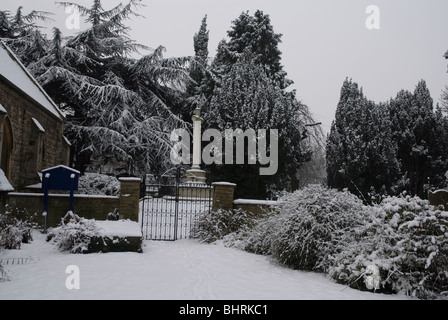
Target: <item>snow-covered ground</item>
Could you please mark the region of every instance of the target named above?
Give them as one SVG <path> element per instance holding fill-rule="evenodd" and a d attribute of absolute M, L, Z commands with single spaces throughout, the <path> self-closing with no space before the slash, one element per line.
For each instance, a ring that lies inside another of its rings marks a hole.
<path fill-rule="evenodd" d="M 0 257 L 2 259 L 17 257 L 33 259 L 24 264 L 6 265 L 11 281 L 0 283 L 0 299 L 54 299 L 58 300 L 75 299 L 87 299 L 188 300 L 291 300 L 312 299 L 337 300 L 392 299 L 407 299 L 401 295 L 384 295 L 361 292 L 334 283 L 320 274 L 290 270 L 279 266 L 271 262 L 268 257 L 255 255 L 218 245 L 201 244 L 194 240 L 183 240 L 175 242 L 144 242 L 144 253 L 118 253 L 79 255 L 58 252 L 56 247 L 46 242 L 44 235 L 34 231 L 34 240 L 32 244 L 23 244 L 21 250 L 5 251 Z M 68 290 L 65 281 L 74 274 L 66 273 L 67 267 L 73 265 L 79 268 L 80 290 Z"/>

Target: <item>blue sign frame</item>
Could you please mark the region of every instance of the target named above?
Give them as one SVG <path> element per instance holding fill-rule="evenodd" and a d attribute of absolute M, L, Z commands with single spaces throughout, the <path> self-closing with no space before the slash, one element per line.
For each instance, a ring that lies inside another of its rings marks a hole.
<path fill-rule="evenodd" d="M 44 170 L 42 172 L 42 186 L 44 193 L 44 212 L 43 214 L 45 218 L 45 233 L 47 229 L 46 224 L 47 226 L 48 202 L 48 198 L 49 190 L 64 191 L 70 191 L 70 197 L 69 210 L 73 212 L 74 210 L 74 191 L 78 191 L 80 172 L 74 169 L 62 165 Z"/>

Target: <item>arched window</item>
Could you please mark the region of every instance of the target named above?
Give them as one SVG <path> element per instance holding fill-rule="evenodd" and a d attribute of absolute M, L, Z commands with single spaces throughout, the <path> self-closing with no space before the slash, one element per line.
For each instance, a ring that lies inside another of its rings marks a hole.
<path fill-rule="evenodd" d="M 10 178 L 10 172 L 11 158 L 13 146 L 13 138 L 11 125 L 9 120 L 7 116 L 4 120 L 3 127 L 3 134 L 2 145 L 1 160 L 0 164 L 1 168 L 4 172 L 7 178 Z"/>

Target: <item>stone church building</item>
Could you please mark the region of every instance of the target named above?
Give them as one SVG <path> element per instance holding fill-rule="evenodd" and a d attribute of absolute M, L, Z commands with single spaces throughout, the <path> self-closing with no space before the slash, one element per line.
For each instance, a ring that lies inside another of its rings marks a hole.
<path fill-rule="evenodd" d="M 8 47 L 0 41 L 0 167 L 10 184 L 17 190 L 41 183 L 41 170 L 59 165 L 68 165 L 70 148 L 70 142 L 63 136 L 65 116 L 28 71 Z"/>

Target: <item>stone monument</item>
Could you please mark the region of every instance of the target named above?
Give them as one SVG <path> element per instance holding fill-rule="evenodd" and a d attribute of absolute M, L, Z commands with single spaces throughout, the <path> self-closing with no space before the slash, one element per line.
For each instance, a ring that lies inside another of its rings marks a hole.
<path fill-rule="evenodd" d="M 199 108 L 195 110 L 192 118 L 193 122 L 193 155 L 192 168 L 186 172 L 186 180 L 179 187 L 179 195 L 181 198 L 192 199 L 210 199 L 211 195 L 211 187 L 206 184 L 206 172 L 201 169 L 202 157 L 201 158 L 202 135 L 202 124 L 204 121 L 201 117 L 201 111 Z"/>
<path fill-rule="evenodd" d="M 187 170 L 186 179 L 185 183 L 197 183 L 206 184 L 206 172 L 203 170 L 201 170 L 202 156 L 201 158 L 202 130 L 202 124 L 204 121 L 201 117 L 201 109 L 197 108 L 194 112 L 192 119 L 193 123 L 193 157 L 192 168 L 189 170 Z"/>

